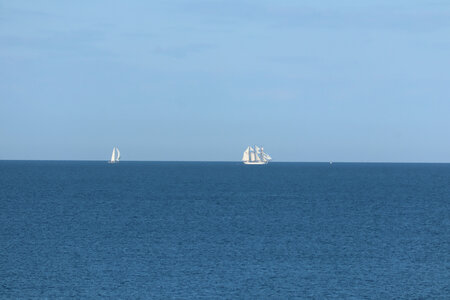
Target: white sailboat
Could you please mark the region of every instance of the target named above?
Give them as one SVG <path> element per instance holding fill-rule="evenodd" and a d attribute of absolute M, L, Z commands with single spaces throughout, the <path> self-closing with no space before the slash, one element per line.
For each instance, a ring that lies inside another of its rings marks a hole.
<path fill-rule="evenodd" d="M 244 164 L 253 165 L 262 165 L 266 164 L 272 159 L 269 154 L 265 153 L 263 148 L 255 145 L 254 148 L 250 146 L 245 150 L 243 155 L 242 160 Z"/>
<path fill-rule="evenodd" d="M 111 158 L 112 159 L 108 162 L 111 163 L 116 163 L 120 161 L 120 152 L 118 148 L 114 146 Z"/>

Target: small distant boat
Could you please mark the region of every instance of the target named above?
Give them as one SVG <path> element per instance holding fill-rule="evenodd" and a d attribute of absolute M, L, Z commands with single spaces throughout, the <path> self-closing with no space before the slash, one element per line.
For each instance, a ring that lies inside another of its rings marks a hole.
<path fill-rule="evenodd" d="M 265 153 L 263 147 L 259 147 L 255 145 L 254 148 L 250 146 L 245 150 L 243 156 L 242 160 L 244 164 L 251 165 L 264 165 L 268 163 L 272 159 L 269 154 Z"/>
<path fill-rule="evenodd" d="M 118 163 L 120 160 L 120 152 L 118 148 L 114 146 L 111 158 L 112 159 L 108 162 L 111 163 Z"/>

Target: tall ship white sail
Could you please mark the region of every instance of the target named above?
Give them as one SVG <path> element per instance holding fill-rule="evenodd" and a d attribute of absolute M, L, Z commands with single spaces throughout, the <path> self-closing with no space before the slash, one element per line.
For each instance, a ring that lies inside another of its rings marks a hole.
<path fill-rule="evenodd" d="M 116 163 L 120 161 L 120 152 L 118 148 L 114 146 L 111 158 L 109 162 L 110 163 Z"/>
<path fill-rule="evenodd" d="M 266 164 L 272 159 L 270 155 L 264 152 L 264 151 L 263 147 L 259 147 L 255 145 L 254 147 L 249 146 L 244 152 L 242 159 L 242 160 L 244 164 L 253 165 L 262 165 Z"/>

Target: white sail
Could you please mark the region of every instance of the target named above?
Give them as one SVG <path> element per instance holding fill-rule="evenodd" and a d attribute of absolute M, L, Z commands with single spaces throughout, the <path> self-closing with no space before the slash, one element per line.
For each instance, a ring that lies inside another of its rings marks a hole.
<path fill-rule="evenodd" d="M 271 158 L 268 154 L 263 151 L 264 149 L 261 147 L 255 145 L 254 148 L 250 146 L 246 149 L 243 155 L 242 160 L 246 165 L 264 165 L 268 163 Z"/>
<path fill-rule="evenodd" d="M 120 152 L 118 148 L 116 146 L 117 154 L 116 161 L 119 161 L 120 159 Z"/>
<path fill-rule="evenodd" d="M 111 158 L 111 160 L 109 161 L 114 162 L 115 162 L 115 149 L 116 149 L 114 146 Z"/>
<path fill-rule="evenodd" d="M 250 161 L 255 161 L 255 152 L 253 148 L 252 147 L 248 147 L 250 148 Z"/>
<path fill-rule="evenodd" d="M 265 153 L 263 148 L 261 148 L 261 154 L 264 161 L 268 161 L 272 159 L 269 154 Z"/>
<path fill-rule="evenodd" d="M 261 161 L 260 154 L 260 149 L 259 147 L 255 145 L 254 148 L 255 146 L 255 161 Z"/>
<path fill-rule="evenodd" d="M 248 161 L 249 159 L 250 146 L 249 148 L 248 146 L 244 153 L 242 159 L 242 161 Z"/>
<path fill-rule="evenodd" d="M 264 160 L 272 160 L 271 156 L 265 153 L 263 153 L 263 156 Z"/>

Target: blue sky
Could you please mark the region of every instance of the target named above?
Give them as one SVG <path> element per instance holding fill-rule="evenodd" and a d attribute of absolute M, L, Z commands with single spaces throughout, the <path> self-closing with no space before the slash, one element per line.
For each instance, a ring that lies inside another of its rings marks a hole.
<path fill-rule="evenodd" d="M 335 161 L 450 162 L 450 1 L 92 1 L 0 1 L 0 159 L 108 159 L 113 146 L 118 145 L 126 160 L 239 160 L 247 144 L 262 144 L 276 161 Z"/>

